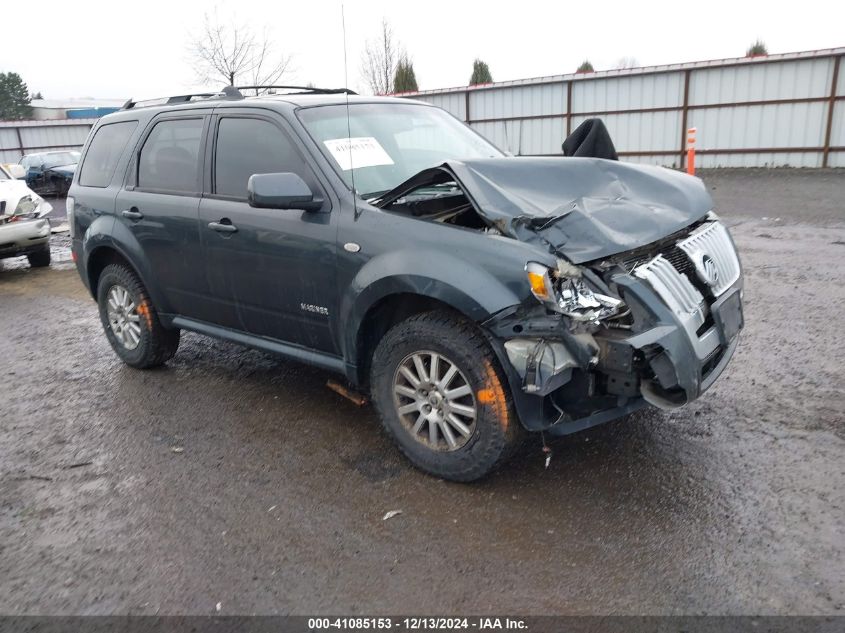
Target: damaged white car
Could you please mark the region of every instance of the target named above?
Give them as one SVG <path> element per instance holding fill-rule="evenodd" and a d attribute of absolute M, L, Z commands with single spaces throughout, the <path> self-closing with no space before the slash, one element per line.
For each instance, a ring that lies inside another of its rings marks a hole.
<path fill-rule="evenodd" d="M 0 165 L 0 259 L 22 256 L 26 256 L 32 267 L 45 267 L 50 265 L 51 259 L 49 240 L 51 233 L 50 223 L 46 217 L 52 210 L 52 206 L 28 188 L 24 181 L 15 179 L 4 167 Z"/>

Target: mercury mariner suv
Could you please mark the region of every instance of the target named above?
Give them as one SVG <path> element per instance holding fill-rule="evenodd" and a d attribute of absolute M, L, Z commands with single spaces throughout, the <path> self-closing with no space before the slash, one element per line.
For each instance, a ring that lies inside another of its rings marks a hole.
<path fill-rule="evenodd" d="M 217 94 L 174 97 L 160 104 L 128 102 L 121 111 L 101 118 L 88 138 L 67 201 L 77 271 L 97 302 L 104 331 L 117 356 L 130 366 L 143 369 L 163 364 L 177 352 L 181 329 L 223 339 L 337 372 L 372 399 L 387 432 L 414 465 L 441 478 L 467 482 L 485 475 L 511 454 L 526 430 L 563 436 L 628 414 L 648 405 L 671 410 L 699 397 L 721 374 L 734 352 L 743 323 L 741 267 L 734 245 L 701 180 L 676 171 L 592 156 L 583 143 L 570 157 L 509 157 L 443 109 L 407 99 L 359 97 L 344 90 L 303 90 L 246 98 L 234 87 Z"/>

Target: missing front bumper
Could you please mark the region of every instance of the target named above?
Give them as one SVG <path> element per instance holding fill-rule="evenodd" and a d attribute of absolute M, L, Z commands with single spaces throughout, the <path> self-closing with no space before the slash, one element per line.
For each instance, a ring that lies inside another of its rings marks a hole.
<path fill-rule="evenodd" d="M 636 333 L 616 330 L 600 330 L 593 335 L 571 334 L 562 319 L 536 314 L 530 316 L 516 309 L 484 324 L 491 330 L 491 341 L 508 376 L 515 406 L 524 426 L 530 430 L 547 430 L 556 434 L 567 434 L 623 416 L 648 404 L 665 409 L 679 407 L 700 396 L 725 369 L 737 346 L 738 333 L 743 326 L 740 279 L 711 305 L 712 325 L 700 334 L 676 317 L 650 288 L 639 280 L 628 277 L 615 280 L 625 293 L 625 300 L 639 313 L 640 327 Z M 522 336 L 512 336 L 518 323 Z"/>

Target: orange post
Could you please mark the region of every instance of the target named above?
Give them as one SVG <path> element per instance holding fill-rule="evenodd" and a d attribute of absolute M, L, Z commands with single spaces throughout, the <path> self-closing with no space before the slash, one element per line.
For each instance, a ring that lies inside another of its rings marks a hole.
<path fill-rule="evenodd" d="M 691 175 L 695 175 L 695 151 L 696 129 L 697 128 L 693 127 L 687 130 L 687 173 Z"/>

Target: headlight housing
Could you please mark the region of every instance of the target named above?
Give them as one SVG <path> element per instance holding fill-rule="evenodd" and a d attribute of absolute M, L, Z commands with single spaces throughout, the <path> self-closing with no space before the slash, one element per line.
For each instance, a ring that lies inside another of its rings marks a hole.
<path fill-rule="evenodd" d="M 565 315 L 574 320 L 597 323 L 602 319 L 618 314 L 625 308 L 622 300 L 593 291 L 584 281 L 579 269 L 565 262 L 561 262 L 557 270 L 535 262 L 529 262 L 525 268 L 532 293 L 540 302 L 550 309 Z"/>
<path fill-rule="evenodd" d="M 14 216 L 23 216 L 35 213 L 37 205 L 30 195 L 25 195 L 20 199 L 14 212 Z"/>

